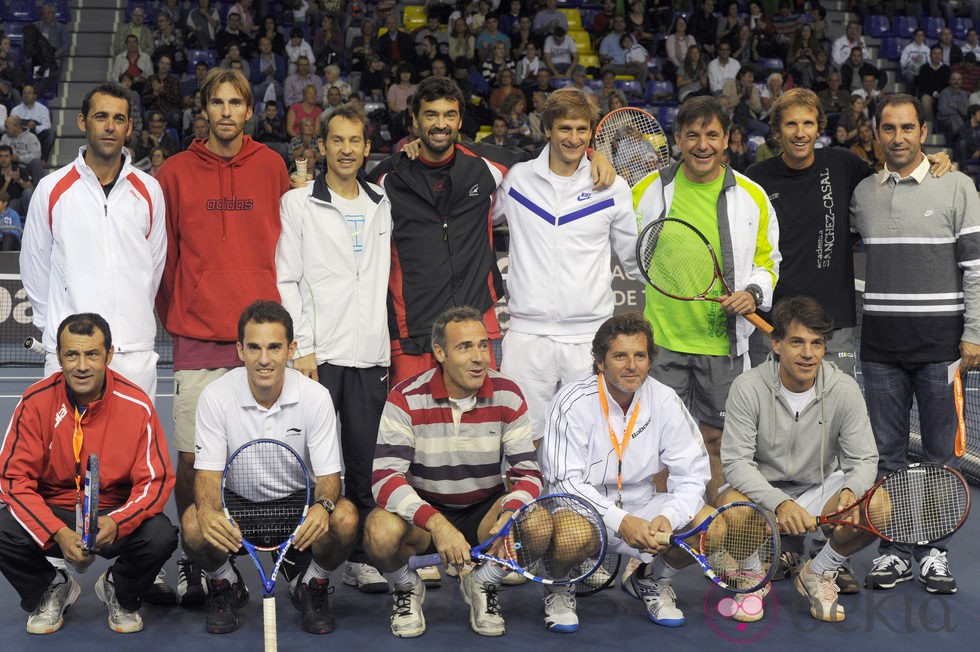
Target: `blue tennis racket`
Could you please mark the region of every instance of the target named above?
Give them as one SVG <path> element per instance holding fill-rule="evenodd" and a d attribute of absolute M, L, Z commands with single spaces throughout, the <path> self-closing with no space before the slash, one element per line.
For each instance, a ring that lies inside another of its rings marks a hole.
<path fill-rule="evenodd" d="M 279 570 L 293 541 L 296 532 L 306 518 L 311 494 L 310 477 L 304 462 L 294 450 L 284 443 L 269 439 L 258 439 L 242 446 L 233 453 L 223 472 L 221 494 L 225 515 L 242 533 L 242 544 L 257 568 L 263 585 L 263 614 L 265 650 L 271 652 L 277 651 L 276 613 L 274 589 Z M 260 551 L 275 551 L 275 563 L 270 573 L 266 574 L 259 557 Z"/>
<path fill-rule="evenodd" d="M 665 533 L 655 536 L 658 543 L 677 546 L 692 556 L 709 579 L 721 587 L 735 593 L 748 593 L 761 588 L 768 583 L 775 571 L 780 552 L 778 531 L 775 520 L 769 512 L 751 502 L 735 501 L 719 507 L 697 526 L 684 533 L 669 535 Z M 698 535 L 698 544 L 695 548 L 685 540 Z"/>
<path fill-rule="evenodd" d="M 99 456 L 95 453 L 91 453 L 88 458 L 81 507 L 81 527 L 82 551 L 87 554 L 91 554 L 95 546 L 98 534 L 99 502 Z"/>
<path fill-rule="evenodd" d="M 531 580 L 544 584 L 564 585 L 576 582 L 592 574 L 603 560 L 607 542 L 605 529 L 600 516 L 590 502 L 576 496 L 565 494 L 548 494 L 520 507 L 495 535 L 471 550 L 471 557 L 475 560 L 495 562 L 521 574 Z M 440 554 L 412 556 L 407 566 L 412 569 L 441 564 Z M 502 538 L 506 555 L 499 557 L 489 554 L 489 549 Z"/>

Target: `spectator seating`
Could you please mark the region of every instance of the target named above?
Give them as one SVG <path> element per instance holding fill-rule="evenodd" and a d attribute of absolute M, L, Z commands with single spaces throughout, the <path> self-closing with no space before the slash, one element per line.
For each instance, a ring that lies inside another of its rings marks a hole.
<path fill-rule="evenodd" d="M 863 31 L 864 35 L 873 38 L 880 38 L 890 34 L 891 30 L 887 16 L 879 15 L 867 15 L 864 20 Z"/>
<path fill-rule="evenodd" d="M 422 5 L 409 5 L 404 8 L 402 20 L 405 30 L 410 33 L 419 28 L 424 27 L 427 21 L 426 8 Z"/>
<path fill-rule="evenodd" d="M 668 134 L 671 130 L 679 109 L 677 103 L 669 103 L 659 107 L 656 117 L 661 126 Z"/>
<path fill-rule="evenodd" d="M 954 38 L 960 40 L 965 39 L 968 30 L 972 28 L 973 24 L 971 19 L 967 17 L 954 17 L 951 26 Z"/>
<path fill-rule="evenodd" d="M 591 38 L 589 33 L 581 29 L 576 30 L 570 30 L 568 34 L 575 44 L 580 57 L 585 54 L 594 54 Z"/>
<path fill-rule="evenodd" d="M 892 36 L 882 38 L 880 46 L 880 53 L 881 57 L 889 61 L 896 62 L 900 61 L 902 49 L 912 41 L 909 39 Z"/>
<path fill-rule="evenodd" d="M 578 8 L 560 8 L 559 11 L 565 15 L 567 19 L 569 31 L 581 31 L 585 29 L 581 14 Z"/>
<path fill-rule="evenodd" d="M 937 16 L 924 16 L 921 27 L 924 29 L 927 39 L 932 40 L 938 39 L 940 32 L 945 26 L 945 22 L 944 18 Z"/>
<path fill-rule="evenodd" d="M 912 16 L 895 15 L 892 22 L 891 34 L 896 37 L 906 38 L 911 39 L 918 26 L 916 19 Z"/>
<path fill-rule="evenodd" d="M 4 14 L 5 21 L 22 23 L 33 22 L 39 19 L 39 12 L 34 0 L 8 0 L 6 10 Z"/>

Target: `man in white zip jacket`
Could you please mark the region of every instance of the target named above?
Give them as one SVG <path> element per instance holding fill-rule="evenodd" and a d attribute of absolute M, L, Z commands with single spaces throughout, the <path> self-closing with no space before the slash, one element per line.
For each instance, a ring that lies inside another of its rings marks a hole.
<path fill-rule="evenodd" d="M 779 270 L 778 227 L 775 213 L 764 188 L 722 163 L 728 142 L 729 115 L 716 97 L 694 97 L 683 103 L 674 122 L 675 138 L 682 161 L 647 176 L 633 187 L 634 204 L 641 229 L 661 217 L 682 219 L 701 231 L 718 255 L 720 266 L 732 293 L 724 296 L 720 282 L 714 285 L 711 296 L 723 301 L 682 301 L 665 296 L 647 286 L 644 315 L 652 325 L 662 352 L 652 366 L 653 376 L 676 391 L 699 424 L 711 461 L 712 477 L 706 491 L 708 501 L 713 503 L 722 480 L 719 452 L 725 416 L 725 403 L 732 380 L 749 367 L 748 338 L 754 327 L 739 316 L 770 307 Z M 674 256 L 680 268 L 687 254 L 678 251 Z"/>
<path fill-rule="evenodd" d="M 596 329 L 614 313 L 610 251 L 614 250 L 628 273 L 635 276 L 636 223 L 628 184 L 618 176 L 610 187 L 594 192 L 590 165 L 585 155 L 600 113 L 594 98 L 576 89 L 563 89 L 548 96 L 543 112 L 543 122 L 549 142 L 536 159 L 513 166 L 496 192 L 493 205 L 493 224 L 507 222 L 510 234 L 510 254 L 508 280 L 510 327 L 502 343 L 501 371 L 516 380 L 524 393 L 535 441 L 543 436 L 548 402 L 561 386 L 588 373 L 592 364 L 590 344 Z"/>
<path fill-rule="evenodd" d="M 276 251 L 277 282 L 282 303 L 294 320 L 297 349 L 293 367 L 327 388 L 340 414 L 341 441 L 345 470 L 345 495 L 357 507 L 362 525 L 375 504 L 371 488 L 371 475 L 379 420 L 387 397 L 390 354 L 386 299 L 390 265 L 391 206 L 381 187 L 358 180 L 357 175 L 370 151 L 367 119 L 349 104 L 333 112 L 326 126 L 326 139 L 317 143 L 326 162 L 326 172 L 304 188 L 288 191 L 281 199 L 282 230 Z M 343 581 L 370 593 L 387 592 L 388 584 L 370 564 L 358 545 L 345 570 Z"/>
<path fill-rule="evenodd" d="M 132 166 L 129 152 L 122 148 L 133 127 L 129 117 L 129 92 L 113 82 L 98 86 L 85 96 L 76 122 L 87 139 L 74 162 L 41 179 L 36 188 L 27 213 L 20 262 L 22 280 L 32 306 L 34 323 L 42 332 L 46 353 L 45 376 L 58 371 L 56 328 L 70 313 L 97 312 L 112 324 L 114 351 L 110 367 L 143 389 L 151 400 L 155 400 L 157 379 L 156 369 L 154 300 L 160 282 L 166 254 L 165 206 L 161 188 L 154 178 Z"/>

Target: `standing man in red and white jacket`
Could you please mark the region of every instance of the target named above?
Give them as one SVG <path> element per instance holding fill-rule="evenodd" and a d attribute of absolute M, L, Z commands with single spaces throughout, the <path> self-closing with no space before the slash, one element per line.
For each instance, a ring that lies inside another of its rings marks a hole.
<path fill-rule="evenodd" d="M 0 498 L 8 507 L 0 512 L 0 571 L 19 594 L 21 607 L 29 613 L 27 632 L 46 635 L 62 628 L 64 611 L 79 598 L 81 587 L 67 571 L 57 569 L 45 556 L 61 558 L 81 573 L 95 560 L 93 554 L 85 550 L 76 527 L 80 511 L 84 463 L 93 452 L 100 458 L 98 534 L 93 553 L 116 561 L 95 581 L 96 596 L 109 607 L 109 628 L 120 633 L 138 632 L 144 627 L 138 608 L 161 568 L 177 546 L 177 530 L 162 512 L 174 484 L 166 438 L 153 404 L 140 388 L 108 367 L 114 355 L 110 327 L 101 315 L 86 313 L 67 316 L 57 328 L 57 356 L 62 369 L 27 389 L 15 410 L 0 449 Z"/>

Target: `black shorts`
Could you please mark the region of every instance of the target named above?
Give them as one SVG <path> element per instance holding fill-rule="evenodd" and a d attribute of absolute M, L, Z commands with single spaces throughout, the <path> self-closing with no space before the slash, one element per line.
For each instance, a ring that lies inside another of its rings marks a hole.
<path fill-rule="evenodd" d="M 488 512 L 499 503 L 505 492 L 501 491 L 484 501 L 465 508 L 453 509 L 434 505 L 447 520 L 462 533 L 472 548 L 483 542 L 479 538 L 478 528 L 481 522 Z M 431 542 L 429 547 L 424 554 L 431 554 L 437 551 Z"/>

